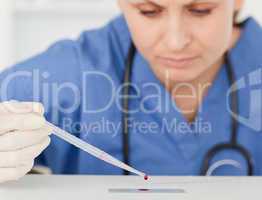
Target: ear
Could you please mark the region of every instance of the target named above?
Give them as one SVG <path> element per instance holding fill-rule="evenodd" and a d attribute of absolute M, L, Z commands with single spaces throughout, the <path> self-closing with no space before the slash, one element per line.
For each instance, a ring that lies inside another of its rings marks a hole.
<path fill-rule="evenodd" d="M 235 11 L 239 11 L 243 8 L 245 1 L 246 0 L 235 0 Z"/>

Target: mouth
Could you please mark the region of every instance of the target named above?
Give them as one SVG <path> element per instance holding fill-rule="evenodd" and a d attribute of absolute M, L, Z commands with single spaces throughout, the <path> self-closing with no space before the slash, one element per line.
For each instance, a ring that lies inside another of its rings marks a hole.
<path fill-rule="evenodd" d="M 193 62 L 194 61 L 199 57 L 197 56 L 183 57 L 179 58 L 175 58 L 159 56 L 157 58 L 159 62 L 163 65 L 167 67 L 174 68 L 185 68 L 191 66 L 191 65 Z"/>

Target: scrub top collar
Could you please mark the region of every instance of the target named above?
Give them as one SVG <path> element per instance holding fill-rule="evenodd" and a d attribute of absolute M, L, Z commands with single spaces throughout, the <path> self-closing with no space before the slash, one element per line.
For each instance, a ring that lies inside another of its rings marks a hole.
<path fill-rule="evenodd" d="M 235 69 L 234 70 L 237 78 L 244 76 L 253 70 L 257 69 L 261 66 L 262 62 L 262 58 L 261 54 L 262 50 L 262 31 L 261 27 L 257 21 L 254 18 L 250 17 L 243 21 L 240 25 L 243 27 L 241 35 L 238 42 L 236 44 L 230 51 L 229 53 L 231 61 Z"/>
<path fill-rule="evenodd" d="M 257 131 L 261 131 L 261 127 L 257 127 L 256 125 L 260 126 L 261 122 L 259 121 L 261 118 L 261 101 L 258 96 L 255 97 L 255 101 L 251 101 L 253 97 L 251 95 L 257 92 L 261 92 L 262 78 L 262 58 L 261 54 L 262 50 L 262 30 L 260 24 L 253 18 L 251 17 L 241 23 L 241 26 L 244 27 L 239 42 L 235 46 L 229 53 L 231 62 L 234 68 L 234 72 L 236 76 L 236 84 L 238 88 L 239 104 L 239 120 L 245 123 L 239 123 L 240 127 L 245 129 L 245 132 L 257 134 Z"/>

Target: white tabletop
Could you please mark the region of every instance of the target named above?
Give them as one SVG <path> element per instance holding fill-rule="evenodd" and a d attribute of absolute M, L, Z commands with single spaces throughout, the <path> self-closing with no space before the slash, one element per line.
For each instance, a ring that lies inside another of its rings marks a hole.
<path fill-rule="evenodd" d="M 136 176 L 45 176 L 31 175 L 23 178 L 19 181 L 6 183 L 0 185 L 0 200 L 47 200 L 51 199 L 64 200 L 85 200 L 126 199 L 139 199 L 176 200 L 231 200 L 262 199 L 262 178 L 255 177 L 251 178 L 241 177 L 236 178 L 230 177 L 150 177 L 150 181 L 145 181 L 141 178 Z"/>

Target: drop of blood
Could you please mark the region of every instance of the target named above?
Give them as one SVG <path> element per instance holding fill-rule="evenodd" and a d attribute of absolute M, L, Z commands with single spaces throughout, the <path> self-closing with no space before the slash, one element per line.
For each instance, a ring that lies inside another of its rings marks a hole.
<path fill-rule="evenodd" d="M 144 177 L 144 180 L 148 180 L 149 178 L 146 174 Z"/>

